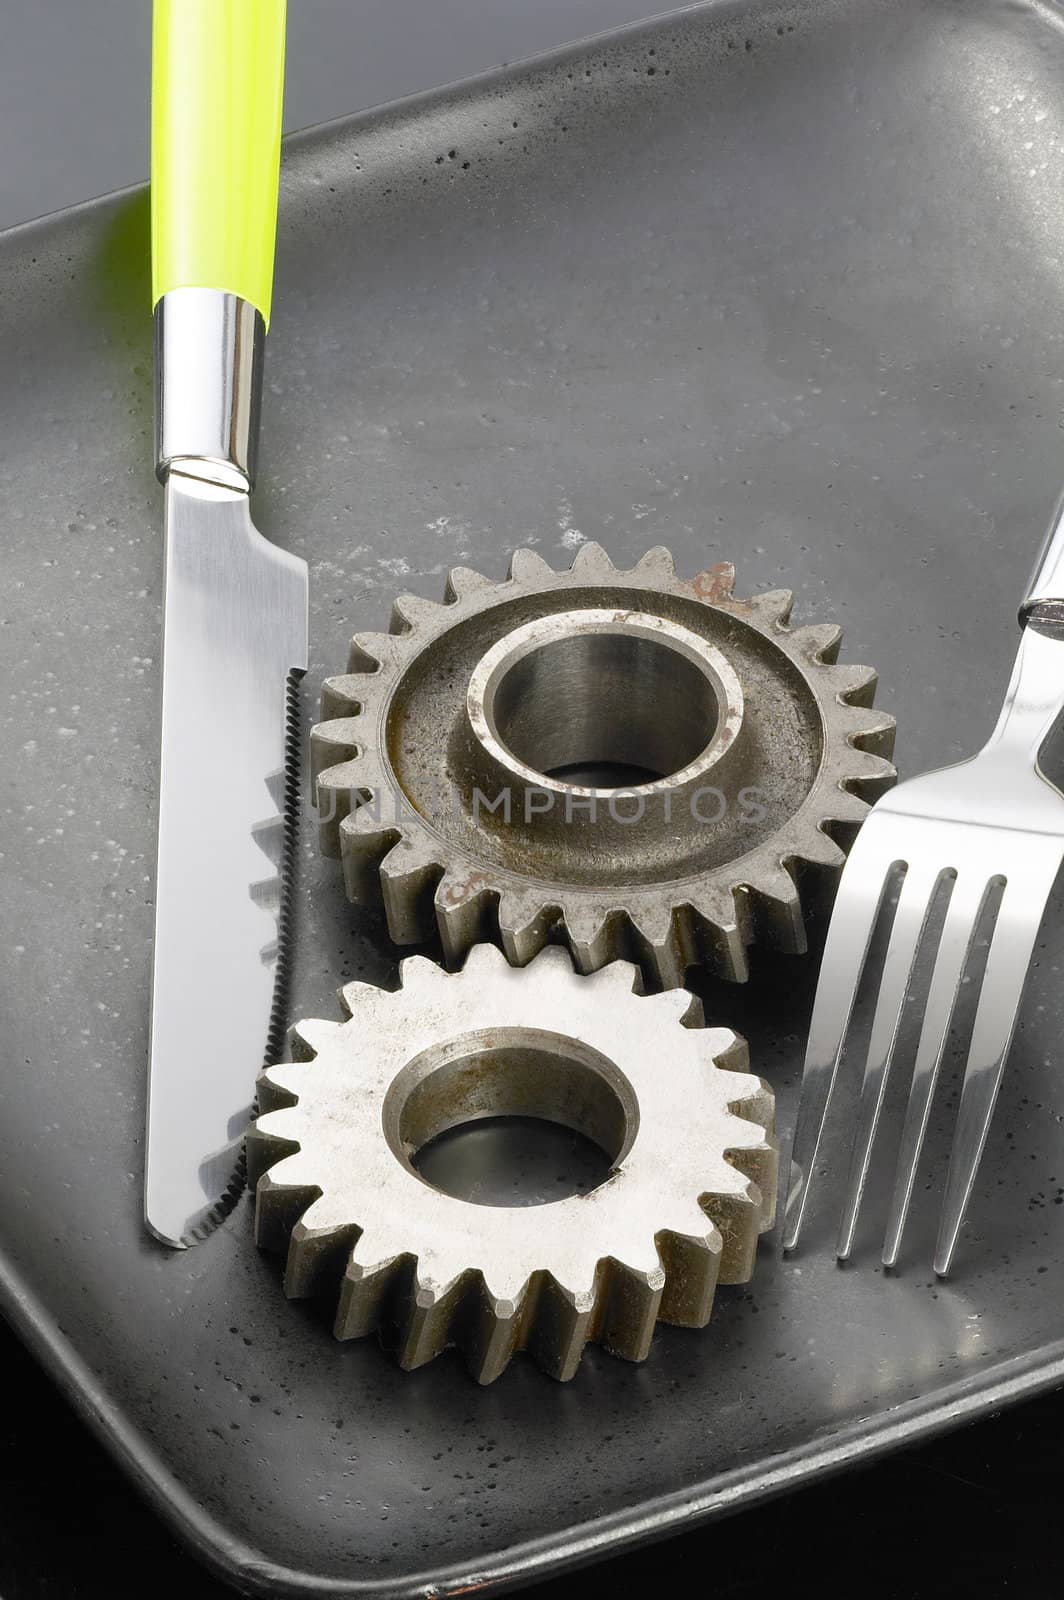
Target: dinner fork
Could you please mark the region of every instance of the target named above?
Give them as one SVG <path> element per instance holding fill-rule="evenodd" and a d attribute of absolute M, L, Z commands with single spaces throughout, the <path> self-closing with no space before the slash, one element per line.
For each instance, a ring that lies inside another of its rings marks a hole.
<path fill-rule="evenodd" d="M 911 1076 L 882 1253 L 883 1264 L 895 1267 L 910 1207 L 933 1099 L 960 988 L 982 923 L 1000 895 L 979 990 L 944 1191 L 933 1263 L 937 1275 L 949 1273 L 988 1133 L 1038 930 L 1064 851 L 1064 794 L 1041 771 L 1038 754 L 1064 707 L 1064 504 L 1061 500 L 1020 613 L 1021 639 L 1004 705 L 988 743 L 977 755 L 955 765 L 905 781 L 874 804 L 858 835 L 844 870 L 830 922 L 812 1015 L 791 1162 L 783 1242 L 788 1252 L 797 1244 L 872 935 L 900 878 L 867 1048 L 836 1253 L 841 1262 L 850 1255 L 916 957 L 924 948 L 933 965 Z M 931 910 L 947 900 L 936 951 L 929 929 Z"/>

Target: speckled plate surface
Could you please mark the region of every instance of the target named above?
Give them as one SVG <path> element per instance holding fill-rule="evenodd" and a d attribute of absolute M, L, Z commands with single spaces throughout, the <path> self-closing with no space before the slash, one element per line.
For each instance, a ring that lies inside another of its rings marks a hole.
<path fill-rule="evenodd" d="M 454 562 L 503 576 L 508 550 L 527 541 L 560 565 L 589 537 L 625 562 L 666 541 L 686 572 L 733 557 L 741 590 L 792 584 L 801 620 L 841 620 L 846 657 L 878 665 L 904 773 L 971 751 L 989 726 L 1014 647 L 1014 605 L 1062 475 L 1064 36 L 1057 7 L 1034 0 L 812 0 L 800 6 L 710 5 L 299 138 L 288 145 L 257 516 L 267 534 L 310 560 L 314 596 L 308 709 L 355 627 L 381 627 L 397 587 L 436 595 Z M 878 1272 L 873 1231 L 845 1273 L 825 1250 L 829 1194 L 803 1254 L 787 1264 L 766 1244 L 752 1288 L 722 1291 L 709 1331 L 663 1331 L 642 1368 L 591 1351 L 573 1384 L 553 1386 L 524 1359 L 481 1392 L 451 1356 L 407 1377 L 371 1343 L 337 1347 L 319 1313 L 283 1301 L 276 1263 L 255 1253 L 248 1204 L 202 1248 L 167 1255 L 141 1232 L 140 1196 L 156 774 L 161 502 L 152 474 L 146 194 L 138 192 L 67 213 L 0 239 L 0 485 L 4 936 L 0 950 L 0 1278 L 4 1311 L 166 1515 L 219 1571 L 258 1591 L 409 1594 L 514 1579 L 706 1516 L 1063 1378 L 1059 1284 L 1064 1241 L 1059 902 L 1053 902 L 954 1282 L 937 1286 L 928 1268 L 932 1219 L 915 1227 L 897 1280 Z M 395 981 L 379 925 L 355 918 L 305 829 L 296 1011 L 335 1015 L 334 986 L 352 976 Z M 707 988 L 710 1017 L 744 1030 L 790 1126 L 814 960 L 761 960 L 747 989 Z"/>

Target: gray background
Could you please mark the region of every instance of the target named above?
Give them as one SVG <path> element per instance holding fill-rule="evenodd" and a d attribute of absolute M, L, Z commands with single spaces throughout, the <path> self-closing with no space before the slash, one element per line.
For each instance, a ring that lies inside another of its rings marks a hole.
<path fill-rule="evenodd" d="M 151 0 L 2 0 L 0 7 L 0 229 L 142 180 L 148 175 Z M 285 125 L 290 131 L 466 76 L 671 7 L 644 0 L 290 0 Z"/>

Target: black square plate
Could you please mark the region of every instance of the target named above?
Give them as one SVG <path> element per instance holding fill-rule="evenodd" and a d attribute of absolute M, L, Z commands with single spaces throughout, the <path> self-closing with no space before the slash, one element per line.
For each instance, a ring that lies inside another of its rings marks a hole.
<path fill-rule="evenodd" d="M 560 566 L 590 537 L 624 563 L 664 541 L 687 572 L 732 557 L 740 590 L 793 585 L 800 619 L 842 621 L 845 657 L 877 665 L 907 773 L 971 752 L 991 726 L 1015 644 L 1014 609 L 1063 473 L 1064 43 L 1060 11 L 1046 0 L 826 0 L 780 6 L 722 0 L 300 137 L 287 145 L 257 515 L 266 534 L 308 558 L 313 579 L 311 705 L 323 672 L 341 670 L 352 630 L 382 626 L 396 589 L 436 594 L 455 562 L 503 575 L 508 550 L 529 541 Z M 517 1578 L 715 1513 L 1062 1379 L 1060 1265 L 1064 1252 L 1059 903 L 1051 910 L 954 1282 L 939 1286 L 929 1272 L 931 1216 L 916 1225 L 898 1278 L 883 1278 L 870 1230 L 850 1271 L 833 1266 L 824 1214 L 804 1253 L 786 1264 L 766 1245 L 751 1289 L 723 1291 L 707 1332 L 664 1331 L 638 1369 L 592 1350 L 572 1385 L 554 1386 L 523 1359 L 482 1392 L 451 1356 L 407 1377 L 371 1343 L 339 1347 L 316 1311 L 284 1302 L 276 1263 L 254 1251 L 247 1203 L 200 1249 L 167 1255 L 143 1235 L 140 1202 L 156 776 L 162 502 L 152 476 L 147 201 L 141 190 L 13 231 L 0 240 L 0 516 L 4 679 L 0 727 L 5 935 L 0 951 L 4 1039 L 0 1095 L 0 1279 L 4 1312 L 175 1526 L 221 1573 L 254 1590 L 405 1595 Z M 335 985 L 353 975 L 395 981 L 380 927 L 354 916 L 306 827 L 296 1010 L 335 1016 Z M 746 989 L 706 988 L 710 1017 L 744 1030 L 790 1124 L 816 961 L 760 960 Z"/>

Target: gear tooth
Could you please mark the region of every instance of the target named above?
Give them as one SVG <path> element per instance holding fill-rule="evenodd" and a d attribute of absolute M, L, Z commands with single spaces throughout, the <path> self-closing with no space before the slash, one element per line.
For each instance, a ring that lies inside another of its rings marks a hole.
<path fill-rule="evenodd" d="M 451 975 L 435 961 L 425 956 L 416 955 L 403 958 L 400 963 L 400 984 L 403 990 L 412 990 L 418 994 L 432 990 L 438 990 L 439 986 L 450 981 Z"/>
<path fill-rule="evenodd" d="M 320 1194 L 309 1204 L 293 1230 L 293 1237 L 297 1238 L 301 1246 L 315 1236 L 322 1236 L 344 1226 L 349 1227 L 352 1233 L 350 1244 L 354 1243 L 355 1230 L 338 1211 L 336 1202 Z"/>
<path fill-rule="evenodd" d="M 385 802 L 383 773 L 379 762 L 370 748 L 355 742 L 348 750 L 347 759 L 334 759 L 331 765 L 327 764 L 329 746 L 319 743 L 318 749 L 322 764 L 315 774 L 314 796 L 319 815 L 319 826 L 337 835 L 343 820 L 352 810 L 365 803 L 373 814 L 383 811 Z M 338 758 L 344 754 L 342 747 L 333 745 L 333 754 Z"/>
<path fill-rule="evenodd" d="M 351 716 L 332 719 L 315 725 L 311 730 L 310 751 L 310 772 L 312 783 L 330 768 L 351 760 L 358 752 L 358 717 Z"/>
<path fill-rule="evenodd" d="M 404 1297 L 410 1290 L 415 1270 L 412 1256 L 395 1253 L 377 1255 L 370 1240 L 364 1233 L 356 1243 L 349 1257 L 342 1281 L 334 1323 L 334 1334 L 337 1339 L 345 1340 L 364 1337 L 393 1321 Z"/>
<path fill-rule="evenodd" d="M 627 994 L 642 995 L 644 991 L 642 973 L 639 965 L 627 960 L 617 959 L 607 963 L 588 976 L 588 981 Z"/>
<path fill-rule="evenodd" d="M 408 592 L 396 597 L 393 602 L 389 628 L 390 634 L 401 635 L 422 627 L 430 627 L 434 625 L 443 611 L 442 603 Z"/>
<path fill-rule="evenodd" d="M 877 754 L 873 754 L 852 745 L 846 763 L 846 770 L 841 782 L 861 800 L 870 803 L 888 791 L 896 783 L 897 772 L 892 762 Z"/>
<path fill-rule="evenodd" d="M 728 1073 L 739 1081 L 740 1086 L 737 1093 L 726 1087 L 728 1098 L 726 1103 L 734 1125 L 727 1151 L 761 1150 L 774 1140 L 774 1098 L 764 1081 L 752 1074 Z M 744 1091 L 742 1084 L 750 1085 Z"/>
<path fill-rule="evenodd" d="M 841 626 L 833 623 L 807 625 L 791 631 L 789 638 L 791 644 L 817 663 L 833 664 L 837 656 L 843 633 Z"/>
<path fill-rule="evenodd" d="M 730 1028 L 714 1027 L 699 1032 L 698 1037 L 715 1067 L 724 1072 L 738 1076 L 742 1074 L 742 1082 L 748 1086 L 761 1081 L 750 1078 L 750 1056 L 747 1041 Z M 744 1088 L 743 1093 L 749 1092 Z"/>
<path fill-rule="evenodd" d="M 298 1098 L 303 1079 L 303 1064 L 297 1061 L 275 1064 L 262 1070 L 258 1078 L 257 1085 L 260 1105 L 265 1109 L 273 1110 L 292 1103 Z"/>
<path fill-rule="evenodd" d="M 875 669 L 864 665 L 848 663 L 842 664 L 837 663 L 830 668 L 830 683 L 839 701 L 852 706 L 872 707 L 879 676 Z"/>
<path fill-rule="evenodd" d="M 414 1282 L 406 1301 L 400 1327 L 399 1342 L 396 1353 L 398 1364 L 405 1370 L 414 1370 L 430 1361 L 455 1342 L 454 1323 L 461 1304 L 470 1294 L 472 1274 L 464 1274 L 456 1279 L 441 1285 L 421 1277 L 419 1269 L 415 1269 Z"/>
<path fill-rule="evenodd" d="M 264 1175 L 263 1181 L 270 1190 L 312 1188 L 316 1191 L 318 1186 L 313 1183 L 313 1173 L 308 1165 L 303 1151 L 297 1147 L 271 1166 L 268 1172 Z"/>
<path fill-rule="evenodd" d="M 508 1366 L 520 1340 L 527 1289 L 524 1283 L 511 1286 L 512 1292 L 500 1294 L 487 1285 L 479 1273 L 470 1288 L 455 1324 L 455 1341 L 461 1350 L 468 1369 L 477 1382 L 484 1385 L 494 1382 Z"/>
<path fill-rule="evenodd" d="M 462 965 L 462 971 L 486 978 L 497 977 L 500 972 L 507 969 L 508 965 L 504 952 L 495 945 L 488 942 L 482 942 L 471 946 L 465 953 Z"/>
<path fill-rule="evenodd" d="M 846 859 L 846 852 L 831 836 L 822 825 L 818 825 L 804 838 L 795 853 L 796 860 L 835 871 L 842 868 Z"/>
<path fill-rule="evenodd" d="M 764 1079 L 749 1072 L 748 1068 L 738 1068 L 730 1060 L 726 1068 L 722 1068 L 732 1081 L 726 1087 L 728 1110 L 736 1117 L 759 1128 L 768 1139 L 774 1138 L 775 1120 L 775 1098 L 772 1089 Z"/>
<path fill-rule="evenodd" d="M 318 814 L 319 842 L 322 853 L 333 859 L 342 854 L 341 829 L 362 789 L 363 770 L 360 760 L 356 758 L 327 767 L 316 775 L 314 782 L 314 801 Z"/>
<path fill-rule="evenodd" d="M 562 1382 L 570 1381 L 578 1369 L 583 1352 L 594 1331 L 596 1297 L 593 1284 L 579 1290 L 565 1286 L 549 1274 L 539 1274 L 535 1285 L 530 1287 L 529 1294 L 534 1296 L 534 1314 L 526 1337 L 525 1346 L 533 1360 L 549 1375 Z"/>
<path fill-rule="evenodd" d="M 745 940 L 733 892 L 719 889 L 700 897 L 695 906 L 695 936 L 699 962 L 731 981 L 745 982 L 749 972 Z"/>
<path fill-rule="evenodd" d="M 332 857 L 339 856 L 339 840 L 342 821 L 349 814 L 361 788 L 362 771 L 357 756 L 326 766 L 314 776 L 313 796 L 318 815 L 319 831 L 323 853 Z"/>
<path fill-rule="evenodd" d="M 599 1290 L 596 1339 L 609 1352 L 631 1361 L 642 1361 L 648 1355 L 666 1284 L 666 1273 L 654 1241 L 650 1240 L 647 1255 L 653 1258 L 645 1264 L 611 1258 L 599 1265 L 603 1281 Z"/>
<path fill-rule="evenodd" d="M 367 688 L 364 674 L 345 674 L 331 676 L 325 679 L 322 686 L 322 702 L 321 713 L 323 722 L 360 715 L 363 708 L 362 697 Z"/>
<path fill-rule="evenodd" d="M 764 626 L 785 626 L 790 616 L 794 601 L 794 593 L 786 588 L 761 592 L 744 602 L 736 602 L 743 610 L 749 612 Z"/>
<path fill-rule="evenodd" d="M 552 1286 L 559 1290 L 568 1304 L 579 1313 L 594 1312 L 604 1281 L 601 1261 L 589 1254 L 586 1248 L 581 1248 L 580 1252 L 571 1254 L 566 1261 L 540 1274 L 536 1281 L 539 1287 L 545 1289 Z M 586 1246 L 586 1240 L 581 1239 L 581 1247 Z"/>
<path fill-rule="evenodd" d="M 433 856 L 430 844 L 421 836 L 401 836 L 378 864 L 380 886 L 390 937 L 396 944 L 403 945 L 420 942 L 425 928 L 432 918 L 432 899 L 436 886 L 443 875 L 443 867 Z"/>
<path fill-rule="evenodd" d="M 745 888 L 749 896 L 752 925 L 753 943 L 792 954 L 803 954 L 808 947 L 804 915 L 800 895 L 794 879 L 781 862 L 758 865 Z"/>
<path fill-rule="evenodd" d="M 255 1242 L 258 1247 L 273 1252 L 286 1252 L 292 1229 L 302 1213 L 320 1192 L 319 1186 L 313 1183 L 301 1158 L 303 1153 L 297 1150 L 261 1171 L 256 1181 L 255 1196 Z"/>
<path fill-rule="evenodd" d="M 551 944 L 544 947 L 536 957 L 533 965 L 536 972 L 543 973 L 552 970 L 569 976 L 575 969 L 575 963 L 571 952 L 565 945 Z"/>
<path fill-rule="evenodd" d="M 766 1128 L 758 1117 L 741 1115 L 735 1119 L 744 1129 L 743 1135 L 730 1144 L 725 1152 L 725 1158 L 751 1185 L 749 1196 L 756 1210 L 755 1228 L 757 1233 L 762 1233 L 773 1227 L 776 1212 L 778 1179 L 778 1143 L 772 1127 L 773 1107 L 770 1094 L 770 1104 L 767 1111 L 753 1099 L 744 1103 L 744 1111 L 758 1112 L 769 1120 Z M 754 1268 L 751 1260 L 748 1277 Z"/>
<path fill-rule="evenodd" d="M 296 1103 L 298 1096 L 274 1085 L 261 1073 L 257 1080 L 256 1089 L 258 1116 L 248 1129 L 247 1138 L 251 1139 L 257 1131 L 257 1124 L 264 1115 L 287 1109 Z M 262 1162 L 259 1171 L 265 1170 L 272 1162 L 272 1158 Z M 250 1176 L 248 1180 L 251 1187 L 257 1179 L 258 1172 L 253 1180 Z M 277 1152 L 278 1158 L 281 1152 Z"/>
<path fill-rule="evenodd" d="M 493 1313 L 505 1319 L 511 1318 L 516 1310 L 524 1304 L 533 1286 L 532 1279 L 519 1263 L 508 1261 L 480 1267 L 478 1271 L 478 1286 L 486 1304 L 491 1308 Z"/>
<path fill-rule="evenodd" d="M 722 1244 L 719 1232 L 695 1196 L 677 1194 L 674 1206 L 665 1218 L 663 1232 L 675 1234 L 682 1237 L 706 1243 L 715 1253 L 719 1254 Z M 655 1239 L 661 1255 L 661 1234 Z"/>
<path fill-rule="evenodd" d="M 301 1059 L 304 1062 L 316 1056 L 334 1040 L 342 1024 L 329 1020 L 312 1018 L 299 1020 L 289 1031 L 295 1046 L 299 1048 Z M 281 1067 L 267 1069 L 272 1082 L 279 1082 L 278 1073 L 283 1073 L 285 1069 Z"/>
<path fill-rule="evenodd" d="M 355 904 L 365 906 L 380 906 L 383 898 L 379 869 L 380 862 L 400 837 L 400 829 L 393 823 L 382 820 L 373 804 L 365 804 L 354 809 L 341 821 L 339 830 L 340 850 L 347 896 Z"/>
<path fill-rule="evenodd" d="M 339 987 L 337 992 L 345 1017 L 349 1019 L 356 1017 L 363 1021 L 367 1013 L 378 1008 L 387 992 L 375 984 L 356 981 L 351 981 Z"/>
<path fill-rule="evenodd" d="M 354 1225 L 337 1216 L 326 1199 L 319 1196 L 307 1208 L 292 1228 L 283 1279 L 284 1294 L 291 1299 L 307 1298 L 334 1287 L 346 1264 L 358 1232 Z"/>
<path fill-rule="evenodd" d="M 821 822 L 850 823 L 859 826 L 865 821 L 871 804 L 860 794 L 843 787 L 841 783 L 834 786 L 825 794 L 821 814 Z M 847 777 L 844 781 L 848 783 L 858 782 L 855 778 Z"/>
<path fill-rule="evenodd" d="M 682 986 L 674 986 L 647 998 L 649 1002 L 663 1015 L 663 1026 L 678 1025 L 698 1030 L 701 1036 L 704 1013 L 701 999 Z"/>
<path fill-rule="evenodd" d="M 675 562 L 672 553 L 667 547 L 658 545 L 647 550 L 631 570 L 631 575 L 650 582 L 656 580 L 668 586 L 675 580 L 676 574 Z"/>
<path fill-rule="evenodd" d="M 388 798 L 374 790 L 364 790 L 360 787 L 358 793 L 359 803 L 341 823 L 341 837 L 348 834 L 355 838 L 365 840 L 390 838 L 392 842 L 400 836 L 400 815 L 392 815 Z"/>
<path fill-rule="evenodd" d="M 735 569 L 733 563 L 725 561 L 714 565 L 697 574 L 690 582 L 688 586 L 697 598 L 708 604 L 715 604 L 731 599 L 735 581 Z"/>
<path fill-rule="evenodd" d="M 480 1385 L 486 1386 L 492 1383 L 506 1370 L 517 1347 L 518 1321 L 516 1313 L 508 1317 L 498 1314 L 489 1323 L 490 1331 L 487 1337 L 477 1341 L 475 1350 L 465 1349 L 468 1370 Z"/>
<path fill-rule="evenodd" d="M 525 966 L 543 949 L 553 930 L 561 921 L 561 907 L 556 904 L 544 904 L 533 897 L 511 889 L 501 891 L 497 914 L 500 939 L 508 961 L 515 966 Z"/>
<path fill-rule="evenodd" d="M 536 583 L 547 579 L 556 580 L 559 574 L 535 551 L 526 547 L 514 551 L 510 559 L 508 575 L 510 580 L 525 584 Z"/>
<path fill-rule="evenodd" d="M 569 569 L 570 573 L 576 576 L 611 576 L 617 571 L 605 548 L 597 542 L 587 541 L 579 546 Z"/>
<path fill-rule="evenodd" d="M 882 758 L 890 765 L 893 752 L 896 732 L 896 720 L 892 714 L 882 710 L 854 706 L 852 710 L 852 719 L 847 741 L 851 747 Z"/>
<path fill-rule="evenodd" d="M 294 1125 L 285 1119 L 291 1106 L 278 1102 L 274 1110 L 260 1115 L 249 1127 L 245 1140 L 245 1158 L 248 1184 L 253 1190 L 265 1172 L 299 1149 Z"/>
<path fill-rule="evenodd" d="M 500 891 L 494 883 L 474 871 L 463 877 L 452 870 L 444 873 L 436 888 L 434 901 L 437 923 L 446 961 L 450 965 L 457 965 L 474 944 L 492 941 L 497 931 L 496 909 Z"/>
<path fill-rule="evenodd" d="M 781 861 L 766 867 L 758 869 L 756 880 L 752 885 L 762 897 L 776 901 L 789 908 L 797 906 L 799 902 L 797 886 Z"/>
<path fill-rule="evenodd" d="M 674 1325 L 703 1328 L 710 1320 L 721 1263 L 722 1241 L 718 1229 L 694 1202 L 690 1201 L 680 1227 L 664 1229 L 657 1237 L 657 1247 L 665 1271 L 665 1284 L 658 1313 L 659 1320 Z"/>
<path fill-rule="evenodd" d="M 550 997 L 556 990 L 550 987 L 571 978 L 574 972 L 579 972 L 576 958 L 567 945 L 550 943 L 544 946 L 527 966 L 532 981 L 541 981 L 548 986 L 546 995 Z"/>
<path fill-rule="evenodd" d="M 729 1181 L 722 1175 L 719 1187 L 709 1194 L 699 1195 L 699 1204 L 720 1235 L 720 1266 L 717 1283 L 748 1283 L 754 1272 L 758 1236 L 762 1230 L 762 1199 L 756 1190 L 750 1192 L 745 1176 L 733 1167 L 732 1185 L 739 1178 L 739 1184 L 730 1191 L 726 1185 Z"/>
<path fill-rule="evenodd" d="M 632 925 L 642 965 L 650 971 L 665 990 L 683 987 L 687 969 L 697 960 L 693 934 L 694 914 L 689 906 L 669 904 L 664 898 L 653 901 L 649 900 L 632 913 Z"/>
<path fill-rule="evenodd" d="M 471 568 L 456 566 L 448 572 L 445 589 L 445 603 L 452 604 L 460 600 L 473 597 L 478 593 L 488 589 L 493 589 L 497 587 L 492 579 Z"/>
<path fill-rule="evenodd" d="M 585 974 L 591 973 L 617 957 L 619 952 L 614 949 L 615 924 L 620 913 L 603 911 L 600 905 L 575 903 L 565 906 L 564 925 L 567 942 L 576 971 Z"/>
<path fill-rule="evenodd" d="M 379 632 L 357 633 L 352 639 L 349 649 L 348 674 L 372 674 L 387 666 L 395 666 L 401 657 L 402 647 L 398 636 Z"/>
<path fill-rule="evenodd" d="M 562 931 L 577 971 L 585 976 L 596 972 L 606 964 L 618 961 L 631 964 L 657 981 L 661 987 L 683 984 L 683 971 L 675 981 L 666 982 L 655 956 L 659 954 L 664 961 L 670 957 L 668 944 L 657 949 L 627 908 L 609 906 L 588 897 L 568 900 L 563 906 Z M 666 974 L 671 978 L 672 968 Z"/>
<path fill-rule="evenodd" d="M 251 1127 L 258 1138 L 271 1144 L 275 1143 L 288 1146 L 287 1153 L 293 1153 L 293 1147 L 298 1148 L 299 1141 L 296 1128 L 289 1115 L 292 1106 L 288 1105 L 265 1111 L 260 1111 Z"/>

